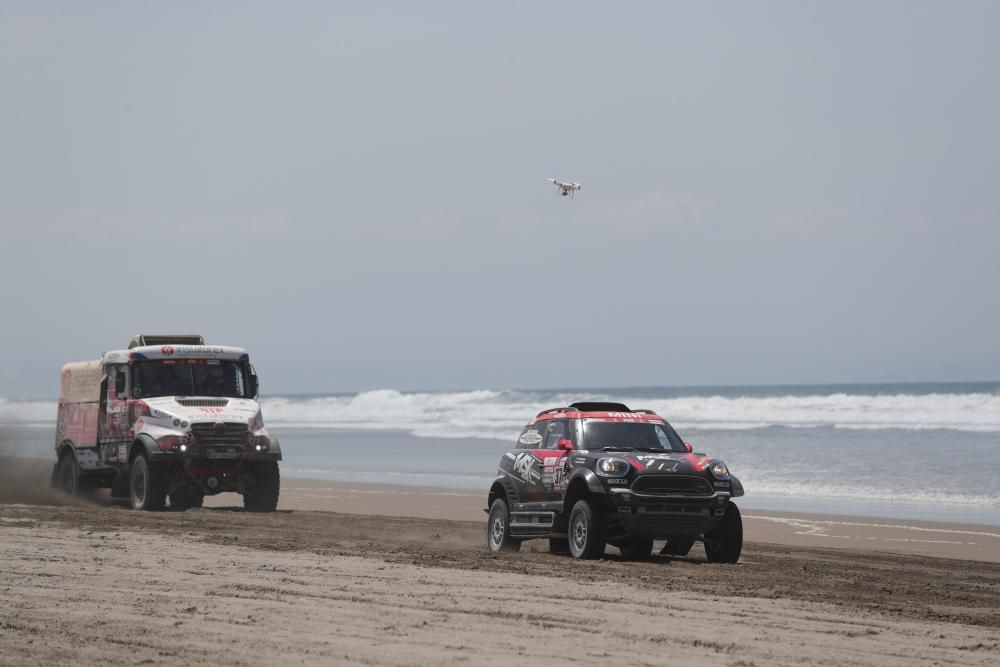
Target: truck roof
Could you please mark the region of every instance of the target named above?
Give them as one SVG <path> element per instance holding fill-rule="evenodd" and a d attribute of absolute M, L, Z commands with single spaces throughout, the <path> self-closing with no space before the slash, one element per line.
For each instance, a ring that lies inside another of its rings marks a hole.
<path fill-rule="evenodd" d="M 116 350 L 105 352 L 102 358 L 105 363 L 120 363 L 137 360 L 200 359 L 213 359 L 243 361 L 249 361 L 249 356 L 245 349 L 237 347 L 209 345 L 192 345 L 166 344 L 164 345 L 155 345 L 139 346 L 124 350 Z"/>

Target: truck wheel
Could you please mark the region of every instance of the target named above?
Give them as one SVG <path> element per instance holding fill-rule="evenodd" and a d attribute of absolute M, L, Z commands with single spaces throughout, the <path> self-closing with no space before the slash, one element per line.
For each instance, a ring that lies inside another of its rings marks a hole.
<path fill-rule="evenodd" d="M 633 538 L 626 543 L 619 547 L 623 558 L 632 561 L 646 561 L 650 559 L 653 546 L 653 539 L 650 537 L 637 537 Z"/>
<path fill-rule="evenodd" d="M 520 550 L 521 540 L 510 537 L 509 512 L 505 501 L 501 498 L 497 498 L 491 506 L 487 523 L 487 535 L 488 545 L 491 552 L 516 552 Z"/>
<path fill-rule="evenodd" d="M 687 556 L 696 541 L 692 538 L 672 538 L 666 542 L 660 553 L 663 555 L 676 556 Z"/>
<path fill-rule="evenodd" d="M 569 546 L 569 540 L 565 538 L 554 538 L 549 540 L 549 549 L 550 553 L 558 555 L 565 555 L 570 553 Z"/>
<path fill-rule="evenodd" d="M 604 529 L 602 518 L 592 508 L 589 502 L 584 498 L 575 503 L 569 518 L 569 546 L 571 555 L 577 559 L 595 559 L 603 556 L 605 548 Z"/>
<path fill-rule="evenodd" d="M 96 489 L 92 480 L 82 475 L 73 453 L 65 453 L 59 462 L 56 474 L 56 487 L 68 495 L 76 497 L 88 498 L 92 497 Z"/>
<path fill-rule="evenodd" d="M 164 509 L 167 496 L 167 478 L 164 470 L 159 466 L 149 463 L 144 455 L 140 453 L 132 463 L 130 473 L 130 496 L 133 510 L 158 511 Z"/>
<path fill-rule="evenodd" d="M 199 490 L 195 491 L 189 490 L 182 490 L 169 495 L 170 505 L 172 509 L 183 510 L 190 508 L 202 508 L 204 500 L 204 493 Z"/>
<path fill-rule="evenodd" d="M 248 467 L 250 474 L 249 484 L 245 485 L 243 496 L 245 510 L 249 512 L 272 512 L 277 508 L 280 490 L 280 472 L 277 462 L 264 461 L 250 463 Z"/>
<path fill-rule="evenodd" d="M 704 543 L 706 555 L 709 562 L 728 563 L 737 563 L 741 554 L 743 538 L 742 522 L 740 513 L 736 505 L 730 502 L 722 519 L 715 528 L 704 535 Z"/>

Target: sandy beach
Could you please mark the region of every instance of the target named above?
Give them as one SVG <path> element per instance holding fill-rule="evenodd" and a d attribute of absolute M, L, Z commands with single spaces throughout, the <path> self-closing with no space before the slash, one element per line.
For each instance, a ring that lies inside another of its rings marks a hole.
<path fill-rule="evenodd" d="M 1000 568 L 996 556 L 1000 531 L 980 526 L 939 525 L 747 512 L 747 545 L 737 566 L 711 565 L 699 557 L 626 563 L 609 547 L 605 560 L 587 563 L 548 554 L 543 542 L 529 543 L 520 554 L 493 556 L 484 547 L 482 499 L 474 494 L 431 489 L 345 485 L 286 479 L 279 513 L 244 514 L 235 495 L 215 497 L 203 510 L 141 514 L 99 497 L 94 504 L 71 503 L 32 485 L 41 467 L 4 460 L 0 476 L 0 664 L 390 664 L 596 664 L 626 658 L 633 664 L 771 665 L 776 664 L 995 664 L 1000 657 Z"/>

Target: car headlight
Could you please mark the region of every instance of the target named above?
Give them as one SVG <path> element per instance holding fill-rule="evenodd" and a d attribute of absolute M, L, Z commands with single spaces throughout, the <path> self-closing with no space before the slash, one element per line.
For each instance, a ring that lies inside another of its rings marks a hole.
<path fill-rule="evenodd" d="M 621 477 L 627 475 L 630 470 L 630 464 L 623 459 L 611 457 L 598 459 L 596 467 L 596 472 L 602 476 L 613 477 Z"/>
<path fill-rule="evenodd" d="M 713 476 L 720 479 L 725 479 L 729 477 L 729 473 L 728 469 L 724 463 L 720 461 L 716 461 L 711 465 L 710 470 Z"/>

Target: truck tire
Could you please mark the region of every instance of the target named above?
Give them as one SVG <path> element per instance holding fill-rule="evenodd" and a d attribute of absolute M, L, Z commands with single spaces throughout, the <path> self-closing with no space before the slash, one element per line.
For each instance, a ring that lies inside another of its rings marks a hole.
<path fill-rule="evenodd" d="M 521 540 L 510 537 L 510 525 L 508 508 L 504 499 L 498 497 L 491 506 L 487 523 L 487 540 L 490 551 L 495 553 L 500 552 L 516 552 L 520 550 Z"/>
<path fill-rule="evenodd" d="M 168 482 L 165 471 L 159 466 L 148 462 L 144 454 L 139 454 L 132 463 L 130 471 L 130 498 L 133 509 L 145 511 L 160 511 L 164 509 L 166 502 L 168 487 Z"/>
<path fill-rule="evenodd" d="M 55 482 L 58 489 L 70 496 L 84 498 L 91 498 L 96 490 L 96 486 L 92 480 L 82 474 L 75 457 L 71 452 L 67 452 L 61 458 L 57 467 Z"/>
<path fill-rule="evenodd" d="M 169 495 L 170 507 L 176 510 L 183 510 L 191 508 L 202 508 L 204 500 L 204 493 L 199 490 L 195 491 L 191 490 L 182 490 Z"/>
<path fill-rule="evenodd" d="M 588 499 L 581 499 L 576 502 L 571 512 L 569 520 L 569 546 L 571 555 L 577 559 L 595 559 L 603 556 L 605 548 L 604 527 L 602 517 L 594 511 Z"/>
<path fill-rule="evenodd" d="M 672 538 L 667 541 L 661 551 L 661 555 L 667 555 L 677 557 L 687 556 L 696 541 L 694 538 Z"/>
<path fill-rule="evenodd" d="M 248 466 L 251 478 L 244 488 L 243 498 L 245 511 L 252 512 L 273 512 L 276 508 L 278 503 L 280 490 L 280 472 L 277 462 L 265 461 L 261 462 L 252 462 Z"/>
<path fill-rule="evenodd" d="M 743 538 L 742 522 L 740 513 L 736 505 L 730 502 L 722 519 L 716 527 L 704 535 L 704 543 L 706 556 L 709 562 L 726 563 L 737 563 L 741 554 Z"/>
<path fill-rule="evenodd" d="M 622 556 L 625 560 L 634 561 L 645 561 L 649 560 L 652 552 L 653 544 L 653 538 L 636 536 L 631 539 L 626 543 L 619 547 Z"/>

